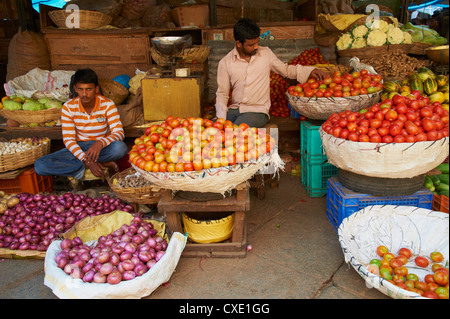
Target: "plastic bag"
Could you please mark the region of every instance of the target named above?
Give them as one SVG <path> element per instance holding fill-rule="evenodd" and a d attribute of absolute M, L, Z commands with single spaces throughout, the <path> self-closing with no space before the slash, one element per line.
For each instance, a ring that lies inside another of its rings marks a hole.
<path fill-rule="evenodd" d="M 70 93 L 69 88 L 71 77 L 76 71 L 53 71 L 43 70 L 39 68 L 35 68 L 26 74 L 15 78 L 9 81 L 4 85 L 6 94 L 9 96 L 14 94 L 23 96 L 29 98 L 39 99 L 45 97 L 59 100 L 59 101 L 64 102 L 68 101 Z"/>
<path fill-rule="evenodd" d="M 214 220 L 197 220 L 188 216 L 183 213 L 183 220 L 184 226 L 189 238 L 193 241 L 199 243 L 214 243 L 223 241 L 231 237 L 233 231 L 234 221 L 234 213 L 228 216 L 220 219 Z"/>

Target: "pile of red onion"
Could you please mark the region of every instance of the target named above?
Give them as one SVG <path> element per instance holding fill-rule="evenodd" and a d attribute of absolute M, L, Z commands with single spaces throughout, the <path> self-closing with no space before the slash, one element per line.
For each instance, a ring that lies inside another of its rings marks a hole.
<path fill-rule="evenodd" d="M 13 250 L 29 250 L 46 251 L 51 242 L 63 233 L 72 227 L 80 220 L 88 216 L 93 216 L 107 213 L 118 210 L 134 213 L 132 206 L 121 200 L 105 194 L 100 197 L 94 198 L 81 194 L 76 194 L 69 192 L 59 195 L 51 194 L 49 195 L 22 193 L 15 196 L 20 200 L 17 204 L 5 211 L 3 215 L 0 215 L 0 248 L 7 248 Z"/>
<path fill-rule="evenodd" d="M 168 245 L 167 241 L 157 235 L 157 231 L 150 222 L 145 221 L 138 217 L 134 217 L 129 226 L 125 224 L 111 234 L 99 238 L 95 246 L 90 246 L 86 244 L 78 237 L 62 240 L 61 245 L 62 251 L 56 255 L 55 260 L 58 267 L 73 278 L 77 279 L 81 279 L 86 282 L 117 284 L 123 281 L 131 280 L 145 273 L 160 260 L 165 253 Z"/>

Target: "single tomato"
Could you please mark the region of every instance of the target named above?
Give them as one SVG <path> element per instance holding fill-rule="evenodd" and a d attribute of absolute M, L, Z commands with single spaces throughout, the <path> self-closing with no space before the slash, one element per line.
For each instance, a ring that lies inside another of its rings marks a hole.
<path fill-rule="evenodd" d="M 424 268 L 425 268 L 429 265 L 429 261 L 425 257 L 419 256 L 415 258 L 415 262 L 417 266 Z"/>

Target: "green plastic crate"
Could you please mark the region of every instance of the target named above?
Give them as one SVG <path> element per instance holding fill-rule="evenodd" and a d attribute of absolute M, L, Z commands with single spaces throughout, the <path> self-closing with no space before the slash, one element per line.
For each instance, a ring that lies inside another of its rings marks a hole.
<path fill-rule="evenodd" d="M 317 121 L 313 122 L 307 121 L 302 121 L 300 128 L 300 138 L 301 142 L 300 149 L 302 155 L 306 155 L 309 161 L 317 164 L 325 162 L 327 158 L 325 154 L 319 132 L 322 122 Z"/>
<path fill-rule="evenodd" d="M 337 175 L 337 167 L 327 162 L 326 160 L 318 163 L 311 160 L 312 159 L 303 153 L 301 156 L 301 180 L 303 185 L 306 189 L 310 197 L 321 197 L 327 194 L 327 184 L 328 178 L 332 177 Z"/>

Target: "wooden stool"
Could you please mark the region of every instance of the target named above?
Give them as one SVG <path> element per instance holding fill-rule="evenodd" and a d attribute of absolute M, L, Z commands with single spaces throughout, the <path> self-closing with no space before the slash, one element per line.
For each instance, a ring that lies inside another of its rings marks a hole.
<path fill-rule="evenodd" d="M 158 206 L 158 212 L 166 214 L 167 221 L 167 225 L 170 231 L 183 233 L 183 229 L 181 219 L 181 213 L 186 212 L 206 212 L 210 213 L 213 220 L 215 213 L 234 212 L 235 216 L 232 236 L 230 240 L 219 243 L 212 243 L 204 244 L 187 242 L 186 246 L 183 252 L 183 256 L 188 257 L 206 256 L 209 257 L 245 257 L 246 253 L 246 227 L 245 212 L 250 209 L 250 197 L 246 183 L 242 183 L 236 187 L 236 192 L 229 197 L 223 199 L 200 202 L 201 201 L 193 201 L 176 196 L 172 199 L 172 191 L 168 190 L 162 193 Z"/>
<path fill-rule="evenodd" d="M 86 168 L 82 179 L 80 180 L 76 179 L 73 177 L 68 177 L 70 184 L 74 192 L 75 191 L 79 191 L 81 188 L 80 182 L 88 181 L 101 180 L 103 179 L 94 175 L 93 174 L 89 168 Z"/>

